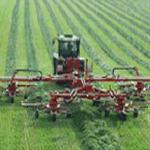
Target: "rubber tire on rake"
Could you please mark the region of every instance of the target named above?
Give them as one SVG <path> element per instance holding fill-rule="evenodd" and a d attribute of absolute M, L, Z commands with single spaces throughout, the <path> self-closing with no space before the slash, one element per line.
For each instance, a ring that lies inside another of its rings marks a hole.
<path fill-rule="evenodd" d="M 51 118 L 52 120 L 52 122 L 56 122 L 56 114 L 52 114 Z"/>
<path fill-rule="evenodd" d="M 98 101 L 93 101 L 92 105 L 96 107 L 98 107 L 100 104 L 100 102 Z"/>
<path fill-rule="evenodd" d="M 138 109 L 134 108 L 133 115 L 134 118 L 137 118 L 139 114 Z"/>
<path fill-rule="evenodd" d="M 37 108 L 34 115 L 35 119 L 38 119 L 39 117 L 39 110 Z"/>
<path fill-rule="evenodd" d="M 67 111 L 66 116 L 67 119 L 72 117 L 72 113 L 68 112 Z"/>
<path fill-rule="evenodd" d="M 119 119 L 122 121 L 126 121 L 127 119 L 127 114 L 123 113 L 125 112 L 120 112 L 118 115 Z"/>
<path fill-rule="evenodd" d="M 110 114 L 110 111 L 107 107 L 104 111 L 104 117 L 108 118 Z"/>
<path fill-rule="evenodd" d="M 141 95 L 140 97 L 140 101 L 145 101 L 145 100 L 144 96 Z"/>
<path fill-rule="evenodd" d="M 25 94 L 24 97 L 25 100 L 28 99 L 29 95 L 27 94 Z"/>
<path fill-rule="evenodd" d="M 14 97 L 9 97 L 9 101 L 10 103 L 14 103 Z"/>

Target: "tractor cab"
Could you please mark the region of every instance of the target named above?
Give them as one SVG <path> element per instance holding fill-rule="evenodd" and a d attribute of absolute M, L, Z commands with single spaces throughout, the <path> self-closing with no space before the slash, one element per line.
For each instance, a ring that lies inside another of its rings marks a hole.
<path fill-rule="evenodd" d="M 54 76 L 55 75 L 59 75 L 67 73 L 68 75 L 68 73 L 72 74 L 73 72 L 77 72 L 81 75 L 83 75 L 85 71 L 85 59 L 81 58 L 80 55 L 80 38 L 78 36 L 72 35 L 59 35 L 57 39 L 58 43 L 58 53 L 54 53 L 53 56 Z"/>
<path fill-rule="evenodd" d="M 58 40 L 58 46 L 59 52 L 58 50 L 59 57 L 68 58 L 68 57 L 77 58 L 79 56 L 80 42 L 80 38 L 74 35 L 59 35 Z"/>

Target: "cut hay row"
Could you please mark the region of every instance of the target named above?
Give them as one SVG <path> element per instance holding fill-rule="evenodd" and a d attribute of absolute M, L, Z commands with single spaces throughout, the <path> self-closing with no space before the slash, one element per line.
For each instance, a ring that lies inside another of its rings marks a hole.
<path fill-rule="evenodd" d="M 72 119 L 73 121 L 73 126 L 75 126 L 79 131 L 79 135 L 78 133 L 77 137 L 80 137 L 81 143 L 83 147 L 83 149 L 88 150 L 120 150 L 120 143 L 117 134 L 110 131 L 108 126 L 101 114 L 94 109 L 96 108 L 90 108 L 92 107 L 88 104 L 85 104 L 81 103 L 79 107 L 78 105 L 77 108 L 75 108 L 74 107 L 77 107 L 74 105 L 73 107 L 74 109 L 74 111 Z"/>
<path fill-rule="evenodd" d="M 112 33 L 105 27 L 100 23 L 99 23 L 97 19 L 93 18 L 95 17 L 93 16 L 87 11 L 83 9 L 82 10 L 80 9 L 88 18 L 92 20 L 97 27 L 103 31 L 105 35 L 107 35 L 110 39 L 114 43 L 128 55 L 128 57 L 132 57 L 130 58 L 135 61 L 139 64 L 147 69 L 149 68 L 150 70 L 150 65 L 142 59 L 141 59 L 135 55 L 132 51 L 127 48 L 124 43 L 120 41 L 117 36 L 112 35 Z M 96 13 L 94 9 L 95 8 L 89 7 L 91 6 L 85 3 L 82 0 L 81 3 L 83 2 L 83 3 L 88 9 L 89 10 Z M 78 8 L 80 7 L 78 4 Z"/>
<path fill-rule="evenodd" d="M 102 19 L 107 23 L 116 31 L 123 37 L 132 45 L 140 52 L 144 54 L 142 55 L 145 55 L 145 57 L 150 58 L 150 54 L 147 49 L 144 48 L 143 45 L 142 45 L 133 38 L 135 37 L 133 37 L 128 33 L 126 31 L 122 30 L 122 28 L 123 27 L 119 26 L 118 22 L 115 22 L 111 20 L 109 16 L 112 16 L 112 14 L 107 12 L 105 12 L 105 15 L 103 14 L 99 11 L 97 11 L 96 15 Z M 94 3 L 93 2 L 94 7 L 100 10 L 103 10 L 104 11 L 102 7 L 101 6 Z M 108 17 L 104 16 L 107 14 Z"/>
<path fill-rule="evenodd" d="M 9 75 L 12 74 L 12 73 L 16 67 L 16 45 L 17 41 L 18 29 L 18 13 L 20 4 L 20 0 L 16 0 L 16 2 L 12 12 L 11 23 L 11 25 L 9 35 L 7 49 L 7 55 L 6 62 L 5 71 L 5 75 Z"/>
<path fill-rule="evenodd" d="M 149 64 L 149 57 L 145 57 L 141 51 L 134 46 L 133 43 L 135 39 L 130 42 L 127 36 L 122 37 L 122 32 L 116 28 L 120 25 L 119 29 L 125 32 L 128 30 L 132 33 L 133 38 L 142 38 L 140 45 L 147 47 L 142 43 L 150 41 L 149 36 L 144 30 L 136 26 L 133 30 L 133 24 L 123 16 L 131 18 L 137 23 L 143 26 L 147 26 L 146 22 L 150 22 L 150 21 L 143 18 L 143 23 L 140 19 L 144 13 L 139 15 L 128 13 L 124 8 L 133 8 L 130 4 L 134 5 L 138 0 L 135 1 L 131 0 L 109 0 L 105 1 L 97 0 L 62 0 L 8 0 L 4 6 L 7 8 L 6 12 L 2 15 L 1 24 L 6 27 L 2 29 L 0 35 L 8 37 L 8 33 L 7 33 L 9 21 L 4 22 L 5 18 L 12 15 L 7 52 L 7 58 L 6 64 L 8 74 L 17 67 L 26 67 L 26 57 L 28 62 L 28 67 L 39 68 L 46 74 L 49 72 L 49 68 L 53 66 L 49 65 L 53 55 L 52 46 L 52 38 L 56 36 L 57 33 L 72 33 L 81 36 L 81 44 L 83 51 L 81 49 L 81 56 L 94 62 L 94 75 L 96 71 L 101 76 L 101 71 L 108 74 L 111 72 L 113 65 L 119 65 L 122 60 L 131 65 L 135 65 L 142 70 L 142 74 L 149 74 L 150 65 Z M 44 113 L 40 113 L 39 119 L 35 121 L 33 110 L 26 110 L 20 106 L 20 97 L 16 99 L 16 103 L 11 105 L 5 101 L 4 103 L 2 97 L 0 100 L 0 150 L 84 150 L 148 150 L 150 146 L 150 133 L 149 135 L 150 127 L 149 121 L 150 119 L 149 111 L 140 111 L 140 115 L 138 118 L 134 119 L 129 116 L 127 122 L 121 122 L 117 120 L 116 114 L 111 113 L 109 118 L 103 118 L 103 113 L 99 113 L 96 108 L 91 106 L 91 103 L 84 103 L 78 106 L 78 110 L 72 114 L 72 118 L 70 120 L 66 120 L 64 116 L 60 115 L 57 116 L 58 118 L 56 122 L 51 122 L 51 118 Z M 1 57 L 6 56 L 1 53 L 6 53 L 6 52 L 1 50 L 6 47 L 5 40 L 2 39 L 0 43 Z M 113 51 L 117 57 L 121 58 L 117 61 L 108 55 L 112 52 L 108 50 Z M 61 90 L 61 88 L 51 84 L 51 90 Z M 100 50 L 95 50 L 100 47 L 101 44 L 106 53 Z M 16 3 L 12 12 L 8 11 L 13 5 L 13 3 Z M 104 17 L 112 19 L 111 23 L 104 18 Z M 96 36 L 94 39 L 94 35 L 99 36 L 98 41 Z M 1 68 L 5 68 L 3 64 L 1 64 Z M 98 10 L 96 5 L 101 6 Z M 128 4 L 123 7 L 124 3 Z M 124 54 L 125 56 L 120 55 L 120 53 Z M 122 13 L 126 11 L 126 15 Z M 0 73 L 4 72 L 0 69 Z M 103 40 L 102 43 L 99 38 Z M 149 49 L 144 49 L 148 51 L 149 53 Z M 150 18 L 149 16 L 144 18 Z M 128 32 L 126 34 L 130 35 Z"/>
<path fill-rule="evenodd" d="M 96 33 L 94 29 L 90 27 L 89 23 L 76 11 L 75 12 L 75 8 L 73 8 L 70 4 L 65 1 L 64 0 L 64 4 L 67 6 L 68 10 L 72 11 L 73 13 L 80 22 L 85 28 L 88 32 L 95 40 L 101 49 L 106 53 L 108 57 L 110 57 L 113 61 L 122 66 L 130 66 L 118 56 L 109 48 L 107 44 L 103 41 L 98 33 Z M 80 7 L 79 5 L 78 7 Z"/>
<path fill-rule="evenodd" d="M 29 1 L 30 13 L 30 21 L 32 32 L 32 41 L 34 45 L 36 51 L 35 55 L 38 63 L 38 67 L 40 68 L 37 68 L 43 72 L 43 74 L 47 74 L 51 72 L 52 65 L 51 60 L 50 56 L 49 58 L 49 53 L 47 52 L 47 48 L 45 44 L 45 41 L 43 40 L 43 36 L 41 32 L 41 31 L 37 18 L 36 7 L 35 9 L 34 1 L 33 0 Z M 25 47 L 24 49 L 26 49 Z M 27 57 L 27 54 L 26 55 Z"/>
<path fill-rule="evenodd" d="M 129 2 L 122 0 L 118 1 L 113 1 L 117 6 L 123 8 L 122 11 L 124 11 L 128 12 L 128 13 L 132 11 L 136 16 L 138 14 L 140 17 L 139 21 L 141 19 L 143 22 L 143 19 L 147 21 L 148 23 L 150 19 L 150 18 L 148 10 L 146 12 L 146 9 L 138 8 L 135 6 L 134 5 L 134 1 L 127 1 Z M 129 11 L 126 11 L 127 10 Z"/>
<path fill-rule="evenodd" d="M 118 10 L 118 15 L 122 17 L 133 24 L 134 25 L 145 32 L 145 34 L 146 34 L 150 33 L 150 29 L 147 27 L 146 27 L 145 23 L 143 26 L 143 24 L 138 22 L 131 18 L 123 14 L 122 13 L 122 12 Z M 96 1 L 100 4 L 100 0 Z"/>
<path fill-rule="evenodd" d="M 0 130 L 0 149 L 3 150 L 7 149 L 8 150 L 15 150 L 15 149 L 19 150 L 23 149 L 23 147 L 27 144 L 25 139 L 24 138 L 24 118 L 25 110 L 22 109 L 22 108 L 15 105 L 16 106 L 9 106 L 5 104 L 5 107 L 3 102 L 3 106 L 0 111 L 0 123 L 1 121 Z"/>
<path fill-rule="evenodd" d="M 45 5 L 48 11 L 50 16 L 51 16 L 52 22 L 53 22 L 57 32 L 59 33 L 57 34 L 63 34 L 63 30 L 57 19 L 57 18 L 54 12 L 53 11 L 51 6 L 47 0 L 43 0 L 43 2 Z"/>
<path fill-rule="evenodd" d="M 36 51 L 32 38 L 32 32 L 30 20 L 30 11 L 29 4 L 29 0 L 25 0 L 24 5 L 24 20 L 25 34 L 25 38 L 26 48 L 27 54 L 28 68 L 36 69 L 40 68 L 38 66 L 38 64 L 36 56 Z"/>
<path fill-rule="evenodd" d="M 140 38 L 141 42 L 142 40 L 144 44 L 149 43 L 150 41 L 150 37 L 149 35 L 144 33 L 144 32 L 142 33 L 138 31 L 140 30 L 136 27 L 137 26 L 133 24 L 126 20 L 128 19 L 124 18 L 124 14 L 117 10 L 116 9 L 116 8 L 111 6 L 114 6 L 106 2 L 100 2 L 101 6 L 103 6 L 105 8 L 106 12 L 113 12 L 111 16 L 114 21 L 115 19 L 117 23 L 118 22 L 124 27 L 129 30 L 129 31 L 135 35 L 134 37 L 136 37 Z M 115 16 L 116 15 L 118 16 Z"/>
<path fill-rule="evenodd" d="M 47 52 L 48 53 L 51 60 L 52 60 L 53 53 L 52 48 L 52 39 L 51 35 L 49 31 L 49 29 L 46 24 L 45 21 L 45 19 L 44 19 L 40 4 L 39 3 L 37 0 L 34 0 L 34 2 L 36 10 L 37 18 L 40 29 L 43 37 L 43 41 L 44 40 Z"/>
<path fill-rule="evenodd" d="M 7 62 L 6 61 L 7 56 L 8 38 L 10 30 L 11 23 L 10 22 L 12 16 L 11 13 L 12 15 L 12 10 L 14 7 L 15 1 L 11 1 L 9 6 L 8 6 L 6 1 L 0 1 L 1 8 L 0 11 L 0 27 L 1 31 L 0 34 L 1 38 L 0 45 L 0 66 L 1 64 L 0 71 L 1 75 L 4 75 L 6 70 L 5 67 Z"/>
<path fill-rule="evenodd" d="M 116 8 L 118 9 L 115 9 L 118 13 L 119 16 L 125 19 L 127 18 L 125 17 L 130 18 L 132 18 L 132 20 L 135 20 L 133 21 L 138 22 L 144 26 L 147 27 L 149 26 L 149 20 L 144 19 L 143 17 L 139 17 L 138 14 L 139 13 L 135 13 L 130 11 L 124 10 L 125 5 L 119 6 L 118 3 L 107 0 L 105 2 L 105 4 L 106 4 L 112 7 Z M 138 28 L 141 30 L 141 28 L 137 27 Z M 144 33 L 146 32 L 144 31 L 143 31 Z M 121 13 L 124 12 L 126 13 Z"/>
<path fill-rule="evenodd" d="M 107 66 L 109 65 L 105 63 L 105 61 L 100 58 L 99 55 L 98 56 L 95 50 L 93 50 L 93 49 L 89 44 L 84 37 L 83 38 L 79 29 L 74 23 L 71 18 L 64 10 L 62 6 L 58 3 L 57 5 L 59 8 L 59 9 L 62 13 L 62 15 L 68 24 L 68 25 L 72 30 L 73 32 L 82 37 L 82 43 L 81 43 L 84 49 L 87 54 L 95 63 L 95 65 L 96 63 L 98 67 L 99 66 L 105 71 L 103 72 L 110 73 L 111 70 L 109 66 Z"/>

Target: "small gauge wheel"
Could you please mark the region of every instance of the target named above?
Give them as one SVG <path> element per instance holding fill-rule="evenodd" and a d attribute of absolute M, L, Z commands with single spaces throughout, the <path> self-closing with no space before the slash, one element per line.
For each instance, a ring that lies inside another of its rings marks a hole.
<path fill-rule="evenodd" d="M 104 115 L 106 118 L 109 117 L 110 113 L 110 109 L 109 108 L 105 108 L 104 113 Z"/>
<path fill-rule="evenodd" d="M 119 115 L 119 119 L 122 121 L 126 121 L 127 119 L 127 114 L 123 112 L 120 112 Z"/>
<path fill-rule="evenodd" d="M 35 119 L 38 119 L 39 117 L 39 111 L 40 110 L 36 109 L 35 114 Z"/>
<path fill-rule="evenodd" d="M 14 103 L 14 97 L 9 97 L 9 99 L 10 103 Z"/>
<path fill-rule="evenodd" d="M 133 113 L 133 117 L 136 118 L 138 117 L 139 113 L 139 112 L 137 108 L 134 108 Z"/>
<path fill-rule="evenodd" d="M 52 114 L 52 122 L 56 122 L 56 114 Z"/>
<path fill-rule="evenodd" d="M 71 118 L 72 117 L 72 113 L 71 112 L 67 112 L 66 114 L 66 118 Z"/>

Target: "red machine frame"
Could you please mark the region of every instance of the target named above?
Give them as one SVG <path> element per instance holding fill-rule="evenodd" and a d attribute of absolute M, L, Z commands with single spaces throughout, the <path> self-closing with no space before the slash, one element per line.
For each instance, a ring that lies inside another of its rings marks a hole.
<path fill-rule="evenodd" d="M 137 68 L 131 67 L 133 68 L 114 68 L 112 71 L 112 76 L 96 77 L 91 75 L 86 72 L 84 77 L 80 77 L 77 73 L 58 75 L 60 76 L 43 76 L 42 72 L 37 70 L 22 69 L 18 69 L 14 71 L 13 75 L 10 77 L 0 77 L 0 82 L 8 82 L 8 86 L 6 89 L 8 93 L 8 95 L 12 100 L 13 103 L 14 99 L 15 95 L 16 97 L 17 89 L 20 87 L 27 87 L 34 86 L 30 83 L 39 82 L 44 82 L 49 83 L 53 82 L 55 83 L 64 82 L 62 83 L 67 82 L 71 88 L 72 90 L 70 91 L 66 90 L 59 92 L 50 92 L 50 96 L 51 98 L 45 108 L 49 110 L 51 113 L 53 117 L 53 121 L 57 120 L 56 119 L 56 113 L 60 111 L 60 107 L 59 105 L 62 100 L 66 103 L 68 103 L 73 102 L 76 98 L 87 99 L 88 99 L 94 102 L 95 101 L 101 101 L 101 98 L 111 98 L 111 99 L 115 104 L 114 109 L 115 107 L 115 111 L 119 114 L 124 114 L 125 111 L 127 111 L 126 103 L 126 99 L 128 95 L 127 93 L 123 93 L 115 94 L 115 92 L 111 89 L 107 90 L 103 90 L 99 88 L 97 88 L 92 84 L 95 82 L 101 82 L 99 83 L 108 82 L 135 82 L 135 92 L 138 96 L 142 95 L 142 91 L 144 90 L 144 82 L 150 82 L 150 78 L 148 77 L 141 77 L 140 78 L 139 73 Z M 129 78 L 117 76 L 116 73 L 117 70 L 133 70 L 137 76 Z M 35 76 L 25 77 L 15 76 L 20 72 L 32 72 L 40 74 L 41 75 Z M 126 88 L 129 85 L 125 85 Z M 22 84 L 24 83 L 29 83 L 27 84 Z M 18 85 L 16 84 L 19 83 Z"/>

